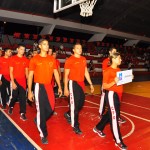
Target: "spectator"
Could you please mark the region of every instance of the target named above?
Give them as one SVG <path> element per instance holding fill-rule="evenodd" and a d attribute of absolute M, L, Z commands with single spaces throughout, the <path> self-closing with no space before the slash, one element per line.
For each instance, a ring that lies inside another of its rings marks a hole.
<path fill-rule="evenodd" d="M 89 65 L 89 72 L 91 72 L 93 77 L 95 76 L 96 70 L 95 72 L 95 67 L 93 61 L 94 60 L 90 60 Z"/>

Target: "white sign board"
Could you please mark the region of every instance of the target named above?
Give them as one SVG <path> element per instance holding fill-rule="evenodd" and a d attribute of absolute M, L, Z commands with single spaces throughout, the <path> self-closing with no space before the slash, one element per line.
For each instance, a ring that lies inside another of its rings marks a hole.
<path fill-rule="evenodd" d="M 117 72 L 117 76 L 119 79 L 118 83 L 116 84 L 119 85 L 125 84 L 131 82 L 132 82 L 133 77 L 132 68 L 131 70 L 121 71 Z"/>

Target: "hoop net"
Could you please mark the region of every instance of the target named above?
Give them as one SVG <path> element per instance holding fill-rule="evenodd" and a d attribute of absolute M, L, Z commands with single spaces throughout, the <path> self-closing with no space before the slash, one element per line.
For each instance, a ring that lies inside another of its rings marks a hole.
<path fill-rule="evenodd" d="M 93 9 L 97 1 L 98 0 L 88 0 L 84 2 L 79 4 L 80 5 L 80 9 L 81 9 L 80 15 L 84 17 L 92 16 L 93 12 Z"/>

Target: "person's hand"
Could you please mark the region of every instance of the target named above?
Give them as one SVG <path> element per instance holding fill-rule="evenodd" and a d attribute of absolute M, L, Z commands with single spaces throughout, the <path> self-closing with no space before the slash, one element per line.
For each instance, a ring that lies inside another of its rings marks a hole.
<path fill-rule="evenodd" d="M 15 82 L 12 82 L 12 88 L 13 90 L 17 89 L 17 86 Z"/>
<path fill-rule="evenodd" d="M 2 85 L 2 81 L 0 79 L 0 85 Z"/>
<path fill-rule="evenodd" d="M 94 87 L 91 83 L 90 88 L 92 94 L 94 91 Z"/>
<path fill-rule="evenodd" d="M 114 80 L 115 84 L 118 83 L 119 80 L 118 76 L 117 78 L 116 76 Z"/>
<path fill-rule="evenodd" d="M 68 88 L 66 89 L 64 89 L 64 95 L 68 97 L 70 93 L 69 92 Z"/>
<path fill-rule="evenodd" d="M 58 88 L 58 94 L 60 98 L 62 95 L 62 89 L 60 88 Z"/>
<path fill-rule="evenodd" d="M 34 100 L 34 94 L 33 93 L 28 91 L 28 101 L 29 99 L 32 103 Z"/>

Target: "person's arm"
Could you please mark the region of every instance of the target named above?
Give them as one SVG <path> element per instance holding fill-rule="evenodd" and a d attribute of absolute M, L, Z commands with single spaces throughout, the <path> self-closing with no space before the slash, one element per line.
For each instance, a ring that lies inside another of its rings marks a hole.
<path fill-rule="evenodd" d="M 10 67 L 10 77 L 12 85 L 12 89 L 16 89 L 17 87 L 17 86 L 14 81 L 13 68 L 14 67 Z"/>
<path fill-rule="evenodd" d="M 119 80 L 119 78 L 117 77 L 115 77 L 114 81 L 113 81 L 109 83 L 103 83 L 103 88 L 106 89 L 107 89 L 115 85 Z"/>
<path fill-rule="evenodd" d="M 28 99 L 31 101 L 33 101 L 33 96 L 34 96 L 32 92 L 32 87 L 33 79 L 34 71 L 29 71 L 28 78 L 27 83 L 28 81 Z"/>
<path fill-rule="evenodd" d="M 65 69 L 64 72 L 64 95 L 68 97 L 69 95 L 68 83 L 69 79 L 68 78 L 70 71 L 70 69 Z"/>
<path fill-rule="evenodd" d="M 25 71 L 26 79 L 28 79 L 28 75 L 29 73 L 28 68 L 25 68 Z"/>
<path fill-rule="evenodd" d="M 85 69 L 85 77 L 88 82 L 90 85 L 91 93 L 95 92 L 94 91 L 94 88 L 89 74 L 87 67 Z"/>
<path fill-rule="evenodd" d="M 57 69 L 54 69 L 54 73 L 55 79 L 57 83 L 58 87 L 58 93 L 61 98 L 62 95 L 62 88 L 61 87 L 59 74 Z"/>
<path fill-rule="evenodd" d="M 61 70 L 59 65 L 58 67 L 58 71 L 60 79 L 61 80 L 62 79 L 61 74 Z"/>

